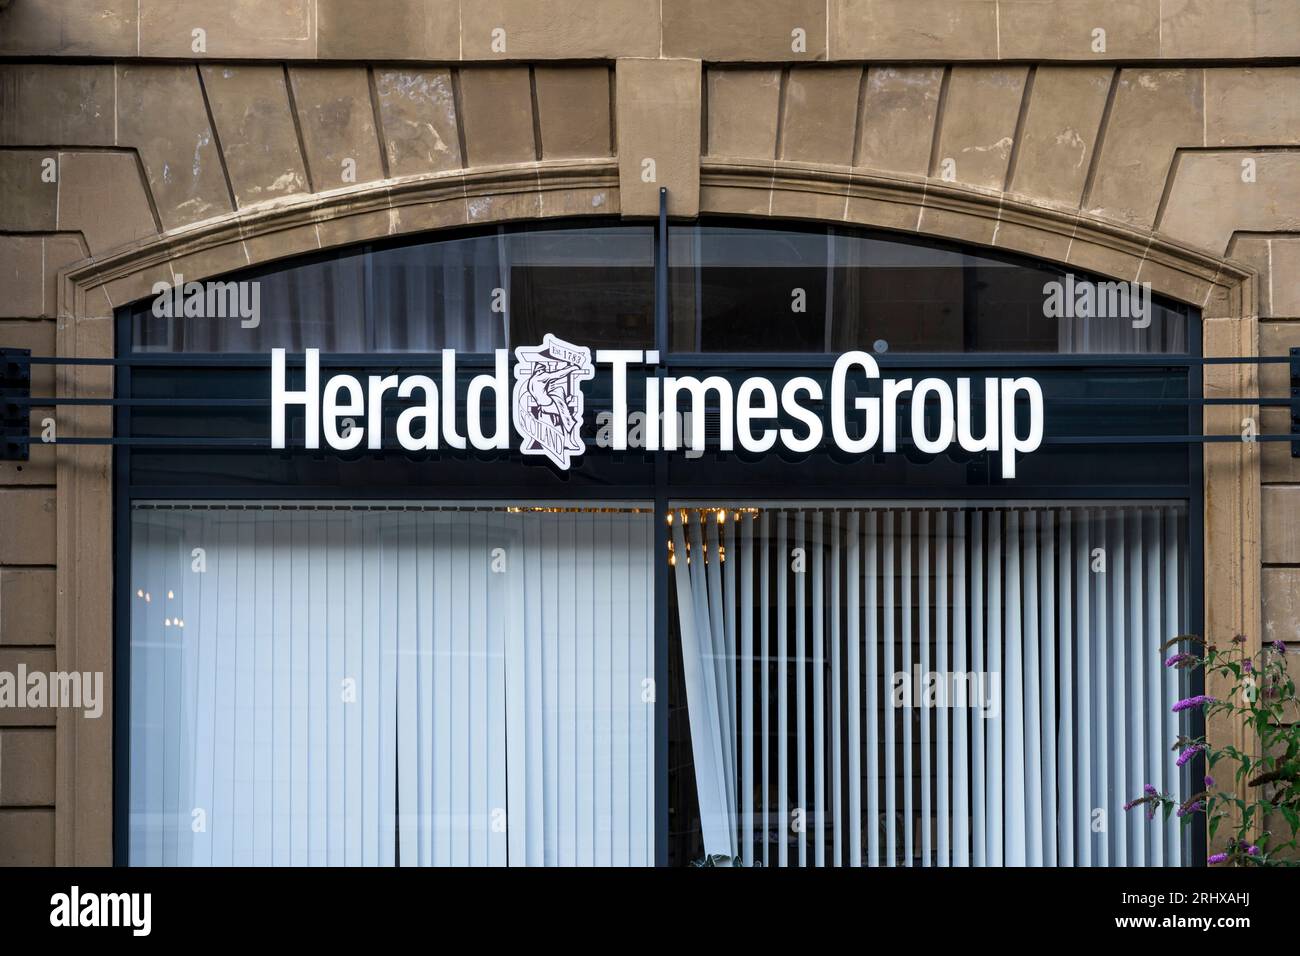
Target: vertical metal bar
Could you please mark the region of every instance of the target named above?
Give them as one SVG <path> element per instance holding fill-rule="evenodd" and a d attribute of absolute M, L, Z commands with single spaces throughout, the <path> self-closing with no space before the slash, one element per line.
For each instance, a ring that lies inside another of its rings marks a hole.
<path fill-rule="evenodd" d="M 668 736 L 669 727 L 668 696 L 669 687 L 668 584 L 668 535 L 667 460 L 663 452 L 655 452 L 655 527 L 654 531 L 655 683 L 655 861 L 657 866 L 667 866 L 669 861 Z M 668 340 L 667 282 L 667 188 L 660 188 L 657 248 L 655 259 L 655 340 L 661 356 L 666 355 Z M 655 372 L 662 391 L 663 369 L 660 365 Z"/>
<path fill-rule="evenodd" d="M 760 531 L 761 539 L 760 578 L 761 600 L 760 606 L 761 670 L 761 783 L 762 806 L 762 866 L 770 866 L 771 831 L 770 827 L 771 759 L 772 742 L 770 732 L 771 703 L 770 699 L 771 597 L 771 534 L 769 509 L 762 510 Z"/>
<path fill-rule="evenodd" d="M 1204 447 L 1198 443 L 1189 443 L 1188 481 L 1189 491 L 1187 535 L 1189 548 L 1188 561 L 1188 631 L 1205 637 L 1204 579 Z M 1206 826 L 1190 826 L 1191 840 L 1189 865 L 1205 866 L 1208 852 Z M 1201 317 L 1193 310 L 1189 316 L 1188 346 L 1193 358 L 1200 358 L 1203 354 Z M 1203 366 L 1199 361 L 1189 364 L 1189 398 L 1200 398 L 1203 393 Z M 1189 735 L 1196 738 L 1205 734 L 1204 708 L 1191 708 Z M 1189 434 L 1200 434 L 1203 426 L 1203 410 L 1199 405 L 1189 403 Z M 1206 760 L 1202 753 L 1192 759 L 1190 780 L 1202 780 L 1206 772 Z M 1191 681 L 1190 694 L 1203 694 L 1205 688 L 1203 671 L 1196 668 L 1190 670 Z"/>
<path fill-rule="evenodd" d="M 130 639 L 129 569 L 130 565 L 130 449 L 128 444 L 113 449 L 113 612 L 114 616 L 112 706 L 113 720 L 113 866 L 127 866 L 129 858 L 128 834 L 130 787 Z M 115 356 L 123 356 L 131 347 L 131 322 L 128 314 L 115 316 Z M 130 397 L 132 390 L 131 365 L 122 365 L 114 370 L 114 393 L 116 397 Z M 120 436 L 131 435 L 130 406 L 117 406 L 114 412 L 114 434 Z"/>

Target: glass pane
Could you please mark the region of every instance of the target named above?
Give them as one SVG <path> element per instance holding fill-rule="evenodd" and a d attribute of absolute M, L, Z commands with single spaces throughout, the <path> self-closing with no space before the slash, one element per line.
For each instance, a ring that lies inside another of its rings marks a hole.
<path fill-rule="evenodd" d="M 1179 793 L 1188 783 L 1170 744 L 1189 727 L 1170 707 L 1183 694 L 1184 672 L 1163 666 L 1160 644 L 1188 628 L 1187 516 L 1183 504 L 1060 503 L 1039 505 L 881 502 L 827 507 L 795 503 L 675 507 L 670 524 L 672 669 L 671 696 L 670 855 L 678 864 L 713 857 L 766 866 L 877 865 L 1034 866 L 1181 865 L 1189 854 L 1178 819 L 1149 821 L 1122 808 L 1146 784 Z M 1106 810 L 1107 828 L 1094 830 L 1094 807 Z"/>
<path fill-rule="evenodd" d="M 150 352 L 264 353 L 279 346 L 296 352 L 310 347 L 338 353 L 429 352 L 447 348 L 479 353 L 518 344 L 537 344 L 546 332 L 590 346 L 651 347 L 653 339 L 653 228 L 618 224 L 610 227 L 501 229 L 494 233 L 381 248 L 363 247 L 203 283 L 191 283 L 174 292 L 139 303 L 133 309 L 133 348 Z"/>
<path fill-rule="evenodd" d="M 1186 309 L 1153 299 L 1139 287 L 1066 272 L 1053 264 L 983 255 L 948 245 L 886 238 L 881 235 L 816 226 L 780 228 L 705 224 L 673 227 L 669 242 L 673 349 L 690 352 L 839 352 L 851 349 L 908 352 L 1175 353 L 1187 351 Z"/>
<path fill-rule="evenodd" d="M 589 509 L 548 506 L 479 507 L 284 503 L 267 505 L 141 505 L 132 510 L 129 861 L 137 865 L 650 865 L 653 861 L 654 775 L 653 709 L 642 700 L 644 681 L 655 672 L 650 512 L 636 507 Z"/>
<path fill-rule="evenodd" d="M 706 223 L 670 227 L 669 286 L 672 349 L 679 352 L 820 353 L 858 348 L 884 352 L 1179 353 L 1187 350 L 1187 309 L 1151 298 L 1147 289 L 1066 272 L 1052 264 L 988 255 L 954 246 L 813 225 L 735 225 Z M 471 353 L 540 341 L 547 331 L 590 347 L 653 347 L 654 227 L 619 223 L 584 227 L 514 226 L 487 233 L 381 247 L 363 246 L 202 283 L 189 283 L 137 304 L 133 310 L 133 347 L 142 351 L 262 353 L 276 347 L 344 352 L 429 352 L 448 347 Z"/>
<path fill-rule="evenodd" d="M 689 226 L 671 228 L 669 248 L 673 348 L 677 351 L 726 352 L 826 352 L 827 255 L 830 247 L 824 231 L 790 231 L 763 227 Z"/>

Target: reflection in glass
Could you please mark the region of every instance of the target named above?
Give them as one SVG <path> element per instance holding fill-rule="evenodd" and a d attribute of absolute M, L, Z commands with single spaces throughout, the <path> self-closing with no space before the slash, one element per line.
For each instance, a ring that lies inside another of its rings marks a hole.
<path fill-rule="evenodd" d="M 1131 298 L 1127 283 L 1097 285 L 1094 277 L 1079 275 L 1068 281 L 1061 267 L 1019 258 L 1005 259 L 945 246 L 833 228 L 703 225 L 673 229 L 669 237 L 673 348 L 689 352 L 839 352 L 850 350 L 920 352 L 1170 353 L 1186 351 L 1186 320 L 1182 310 L 1151 301 L 1149 315 L 1134 316 L 1147 302 Z M 1068 283 L 1070 304 L 1053 312 L 1049 283 Z"/>
<path fill-rule="evenodd" d="M 670 226 L 668 247 L 671 348 L 679 352 L 818 353 L 862 349 L 878 352 L 1180 353 L 1187 350 L 1186 308 L 1129 294 L 1129 286 L 1066 272 L 1056 265 L 867 232 L 810 225 L 733 225 L 707 222 Z M 133 347 L 150 352 L 264 353 L 275 346 L 297 351 L 312 347 L 335 353 L 478 351 L 538 343 L 547 332 L 589 347 L 653 348 L 654 227 L 616 223 L 591 226 L 502 226 L 493 232 L 386 246 L 360 246 L 228 277 L 232 281 L 260 283 L 258 322 L 201 315 L 176 318 L 154 316 L 152 298 L 136 304 L 133 313 Z M 1062 287 L 1056 307 L 1050 305 L 1052 284 Z"/>
<path fill-rule="evenodd" d="M 480 353 L 503 347 L 540 342 L 545 331 L 588 346 L 651 347 L 653 336 L 653 230 L 645 225 L 578 228 L 501 228 L 489 234 L 378 248 L 361 246 L 294 263 L 225 278 L 258 283 L 259 317 L 251 327 L 237 317 L 197 316 L 174 318 L 154 316 L 152 299 L 138 303 L 133 312 L 133 346 L 140 351 L 204 353 L 264 353 L 279 346 L 295 352 L 311 347 L 334 353 L 432 352 L 447 348 Z"/>

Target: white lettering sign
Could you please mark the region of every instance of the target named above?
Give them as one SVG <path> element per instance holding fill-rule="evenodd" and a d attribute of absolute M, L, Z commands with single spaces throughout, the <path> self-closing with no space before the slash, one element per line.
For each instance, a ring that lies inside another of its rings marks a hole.
<path fill-rule="evenodd" d="M 628 369 L 658 365 L 658 353 L 624 349 L 590 351 L 547 334 L 539 347 L 516 347 L 513 391 L 508 376 L 509 350 L 495 350 L 494 370 L 473 376 L 465 395 L 465 436 L 457 432 L 456 352 L 444 349 L 440 383 L 425 375 L 371 375 L 364 381 L 345 372 L 328 377 L 322 387 L 318 349 L 306 350 L 303 390 L 286 389 L 286 350 L 272 350 L 272 448 L 285 449 L 288 409 L 302 408 L 305 449 L 319 449 L 322 434 L 328 447 L 341 451 L 380 448 L 385 401 L 400 400 L 404 406 L 395 423 L 400 447 L 411 452 L 455 448 L 500 449 L 510 448 L 509 425 L 512 421 L 522 454 L 543 455 L 563 470 L 585 451 L 583 382 L 594 377 L 597 366 L 609 367 L 613 412 L 601 414 L 602 445 L 613 449 L 700 453 L 706 449 L 706 420 L 714 416 L 718 426 L 715 450 L 761 453 L 780 447 L 805 454 L 821 446 L 827 430 L 820 408 L 829 413 L 829 433 L 834 446 L 849 454 L 896 451 L 901 438 L 926 454 L 941 455 L 955 443 L 966 452 L 999 452 L 1001 477 L 1015 478 L 1017 456 L 1038 450 L 1044 438 L 1044 400 L 1039 382 L 1031 377 L 985 378 L 977 386 L 970 377 L 906 379 L 882 378 L 876 359 L 862 350 L 843 353 L 833 366 L 828 397 L 817 379 L 797 375 L 778 385 L 764 376 L 751 376 L 736 384 L 722 375 L 647 377 L 644 408 L 633 409 L 628 393 Z M 491 426 L 483 427 L 484 396 L 492 395 L 493 411 Z M 977 434 L 974 395 L 983 397 L 982 434 Z M 879 394 L 867 394 L 866 384 L 879 380 Z"/>

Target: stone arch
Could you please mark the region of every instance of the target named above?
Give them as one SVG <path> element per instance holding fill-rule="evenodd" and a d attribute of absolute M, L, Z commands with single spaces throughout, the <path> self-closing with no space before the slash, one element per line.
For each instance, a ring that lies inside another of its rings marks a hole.
<path fill-rule="evenodd" d="M 57 353 L 68 358 L 113 358 L 113 309 L 146 296 L 157 280 L 200 279 L 321 249 L 460 226 L 620 213 L 619 173 L 615 160 L 566 160 L 486 168 L 369 184 L 251 208 L 70 265 L 59 273 Z M 1152 282 L 1153 290 L 1202 308 L 1205 354 L 1254 356 L 1258 350 L 1254 275 L 1236 264 L 1129 226 L 968 187 L 807 164 L 712 161 L 701 165 L 699 212 L 771 219 L 801 219 L 877 227 L 1020 253 L 1122 279 Z M 99 556 L 112 553 L 112 456 L 103 446 L 57 446 L 57 655 L 60 669 L 113 671 L 112 640 L 101 609 L 113 606 L 112 567 Z M 1211 633 L 1243 633 L 1258 647 L 1260 620 L 1259 458 L 1256 444 L 1208 445 L 1205 452 L 1206 627 Z M 111 861 L 112 721 L 62 721 L 58 726 L 56 857 L 60 862 Z M 75 397 L 113 395 L 112 368 L 70 364 L 59 373 L 59 393 Z M 1257 381 L 1253 365 L 1207 367 L 1204 392 L 1215 396 L 1252 394 Z M 111 413 L 102 407 L 69 407 L 60 417 L 60 436 L 111 434 Z M 1205 413 L 1206 432 L 1236 432 L 1244 407 L 1216 406 Z M 1226 725 L 1216 732 L 1242 741 L 1244 728 Z"/>

